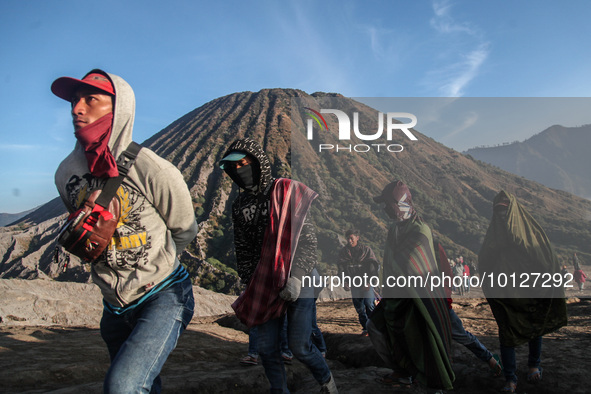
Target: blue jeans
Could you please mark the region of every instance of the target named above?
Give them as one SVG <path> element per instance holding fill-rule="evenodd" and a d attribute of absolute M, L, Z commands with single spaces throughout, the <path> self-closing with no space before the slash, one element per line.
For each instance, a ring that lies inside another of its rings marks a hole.
<path fill-rule="evenodd" d="M 375 302 L 375 297 L 372 286 L 367 289 L 361 288 L 351 288 L 352 301 L 357 313 L 358 313 L 359 321 L 363 329 L 363 330 L 367 330 L 367 324 L 368 316 L 370 316 L 373 311 L 375 307 L 374 300 Z"/>
<path fill-rule="evenodd" d="M 501 344 L 500 348 L 505 377 L 506 381 L 510 381 L 517 382 L 516 369 L 515 347 L 504 346 Z M 541 362 L 542 336 L 529 341 L 528 368 L 538 368 Z"/>
<path fill-rule="evenodd" d="M 331 373 L 329 368 L 317 347 L 312 344 L 312 322 L 314 314 L 315 298 L 300 298 L 288 305 L 287 316 L 288 325 L 287 332 L 289 347 L 293 353 L 295 358 L 307 366 L 319 384 L 324 384 L 330 380 Z M 281 358 L 280 341 L 281 332 L 284 322 L 284 316 L 268 321 L 258 326 L 258 341 L 259 351 L 265 371 L 271 387 L 270 393 L 289 393 L 284 365 Z"/>
<path fill-rule="evenodd" d="M 313 306 L 314 312 L 313 310 L 312 331 L 312 342 L 318 349 L 322 353 L 326 353 L 327 349 L 325 341 L 322 333 L 317 324 L 317 318 L 316 301 Z"/>
<path fill-rule="evenodd" d="M 161 389 L 161 380 L 159 374 L 168 356 L 176 346 L 178 338 L 189 323 L 193 315 L 194 307 L 194 301 L 191 281 L 187 279 L 182 282 L 176 284 L 153 295 L 135 308 L 128 311 L 121 315 L 117 315 L 104 310 L 100 325 L 101 335 L 107 346 L 110 356 L 111 364 L 104 381 L 104 393 L 159 393 Z"/>
<path fill-rule="evenodd" d="M 249 340 L 248 355 L 255 357 L 258 357 L 258 331 L 257 326 L 250 328 L 249 335 Z M 293 357 L 293 355 L 289 348 L 288 344 L 287 333 L 287 316 L 285 316 L 284 321 L 283 327 L 281 333 L 281 341 L 280 346 L 282 354 L 284 354 L 290 357 Z"/>
<path fill-rule="evenodd" d="M 464 345 L 468 349 L 479 359 L 487 363 L 493 356 L 491 352 L 472 334 L 464 329 L 462 322 L 453 309 L 449 309 L 449 314 L 451 325 L 451 329 L 452 339 L 460 344 Z"/>
<path fill-rule="evenodd" d="M 249 329 L 249 338 L 248 355 L 257 358 L 258 356 L 258 331 L 256 326 L 253 327 Z"/>

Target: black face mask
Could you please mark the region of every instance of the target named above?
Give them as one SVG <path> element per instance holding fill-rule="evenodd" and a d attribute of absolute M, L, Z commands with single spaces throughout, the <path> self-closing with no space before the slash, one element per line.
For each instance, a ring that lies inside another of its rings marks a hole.
<path fill-rule="evenodd" d="M 238 169 L 232 166 L 229 166 L 226 171 L 235 183 L 240 187 L 250 192 L 254 192 L 258 187 L 258 180 L 260 171 L 257 171 L 258 167 L 255 163 L 251 163 L 253 164 L 246 165 L 239 168 Z"/>

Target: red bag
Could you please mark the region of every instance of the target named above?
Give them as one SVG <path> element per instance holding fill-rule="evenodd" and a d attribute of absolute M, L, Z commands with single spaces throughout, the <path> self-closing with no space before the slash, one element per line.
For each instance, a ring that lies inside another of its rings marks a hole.
<path fill-rule="evenodd" d="M 109 245 L 118 223 L 120 215 L 120 202 L 116 195 L 117 190 L 133 165 L 141 147 L 138 143 L 131 142 L 127 149 L 121 154 L 117 161 L 119 176 L 108 179 L 102 190 L 94 190 L 80 209 L 70 215 L 67 221 L 62 227 L 58 236 L 58 243 L 69 252 L 79 257 L 86 262 L 91 262 L 100 256 Z"/>
<path fill-rule="evenodd" d="M 107 208 L 95 203 L 96 199 L 102 190 L 95 190 L 84 203 L 81 209 L 71 214 L 68 218 L 67 222 L 61 228 L 58 238 L 58 243 L 64 247 L 67 251 L 79 257 L 84 261 L 91 262 L 101 255 L 111 242 L 111 239 L 117 227 L 120 215 L 120 204 L 117 197 L 112 198 Z"/>

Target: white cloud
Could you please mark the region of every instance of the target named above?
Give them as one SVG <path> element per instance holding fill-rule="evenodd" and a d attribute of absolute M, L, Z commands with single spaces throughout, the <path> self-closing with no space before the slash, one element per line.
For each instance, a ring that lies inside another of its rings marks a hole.
<path fill-rule="evenodd" d="M 482 65 L 488 56 L 489 52 L 487 44 L 482 46 L 465 55 L 462 55 L 463 59 L 459 62 L 448 67 L 445 78 L 441 87 L 440 90 L 443 96 L 452 97 L 459 97 L 463 96 L 466 85 L 476 77 Z"/>
<path fill-rule="evenodd" d="M 368 27 L 367 30 L 368 33 L 370 38 L 370 43 L 372 51 L 374 55 L 378 59 L 382 57 L 384 52 L 380 42 L 377 29 L 374 27 Z"/>
<path fill-rule="evenodd" d="M 471 28 L 469 24 L 456 22 L 451 15 L 450 11 L 452 7 L 447 0 L 441 1 L 433 1 L 433 9 L 435 16 L 429 21 L 432 27 L 439 32 L 444 34 L 455 33 L 466 33 L 472 35 L 477 34 L 477 29 Z"/>
<path fill-rule="evenodd" d="M 433 2 L 434 17 L 429 22 L 442 39 L 451 43 L 443 48 L 439 54 L 441 59 L 452 59 L 448 64 L 438 65 L 436 70 L 427 72 L 425 82 L 430 88 L 438 90 L 442 96 L 453 97 L 460 97 L 464 95 L 466 86 L 477 77 L 490 52 L 490 45 L 484 38 L 480 29 L 466 22 L 456 22 L 451 13 L 452 6 L 448 0 L 437 0 Z"/>

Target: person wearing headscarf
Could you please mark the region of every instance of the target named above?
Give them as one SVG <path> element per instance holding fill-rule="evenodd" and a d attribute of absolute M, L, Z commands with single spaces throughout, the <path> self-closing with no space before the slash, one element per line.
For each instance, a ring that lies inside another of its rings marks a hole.
<path fill-rule="evenodd" d="M 514 195 L 501 190 L 493 200 L 493 215 L 479 254 L 479 270 L 484 278 L 483 289 L 498 326 L 502 362 L 506 381 L 503 391 L 515 392 L 517 385 L 515 347 L 525 343 L 529 343 L 528 370 L 527 380 L 531 382 L 540 381 L 542 377 L 541 358 L 542 336 L 555 331 L 567 324 L 567 314 L 563 286 L 540 288 L 541 279 L 535 288 L 533 281 L 521 283 L 522 279 L 526 278 L 533 273 L 542 273 L 552 275 L 560 273 L 560 265 L 550 242 L 543 229 L 524 207 L 518 202 Z M 514 275 L 518 279 L 514 288 L 511 283 L 504 287 L 499 286 L 497 279 Z"/>
<path fill-rule="evenodd" d="M 580 267 L 579 259 L 576 252 L 573 253 L 572 262 L 573 266 L 575 270 L 579 269 Z"/>
<path fill-rule="evenodd" d="M 393 221 L 389 229 L 384 253 L 383 272 L 383 281 L 385 285 L 382 299 L 376 308 L 367 325 L 370 338 L 377 352 L 393 370 L 391 374 L 378 379 L 381 383 L 408 385 L 415 379 L 424 386 L 434 389 L 452 389 L 455 377 L 450 361 L 451 328 L 445 292 L 442 288 L 436 288 L 432 292 L 429 287 L 411 286 L 400 288 L 390 287 L 389 279 L 394 278 L 426 277 L 439 274 L 433 243 L 431 231 L 415 210 L 409 188 L 401 181 L 397 180 L 387 185 L 379 196 L 375 197 L 374 201 L 385 205 L 384 210 Z"/>
<path fill-rule="evenodd" d="M 573 275 L 575 282 L 578 286 L 580 292 L 583 292 L 584 288 L 584 285 L 586 281 L 587 276 L 579 266 L 574 272 Z"/>
<path fill-rule="evenodd" d="M 234 241 L 239 277 L 247 287 L 232 305 L 237 317 L 248 327 L 257 327 L 259 354 L 273 393 L 288 393 L 286 373 L 280 350 L 280 338 L 286 315 L 288 345 L 294 356 L 308 368 L 325 393 L 338 393 L 337 388 L 329 367 L 318 348 L 312 344 L 312 328 L 315 317 L 315 288 L 302 286 L 303 277 L 314 275 L 317 259 L 317 240 L 314 226 L 306 215 L 317 193 L 302 183 L 286 178 L 273 179 L 269 158 L 258 143 L 250 138 L 235 140 L 224 153 L 220 166 L 240 189 L 240 193 L 232 203 L 232 220 L 234 228 Z"/>

